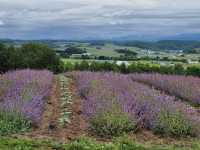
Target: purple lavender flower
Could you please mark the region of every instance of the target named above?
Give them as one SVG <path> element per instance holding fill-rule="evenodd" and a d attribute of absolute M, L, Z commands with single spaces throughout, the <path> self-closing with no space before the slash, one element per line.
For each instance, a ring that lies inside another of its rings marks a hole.
<path fill-rule="evenodd" d="M 149 129 L 153 129 L 155 127 L 156 123 L 159 118 L 160 114 L 164 112 L 166 113 L 170 112 L 171 113 L 181 112 L 186 119 L 195 124 L 196 128 L 198 123 L 200 123 L 200 119 L 196 110 L 190 106 L 183 103 L 172 96 L 167 95 L 144 84 L 132 81 L 132 76 L 115 73 L 107 73 L 77 72 L 70 73 L 77 82 L 78 88 L 80 95 L 84 98 L 82 102 L 83 104 L 83 112 L 88 119 L 90 119 L 100 112 L 113 111 L 121 111 L 127 113 L 131 120 L 137 121 L 139 126 Z"/>
<path fill-rule="evenodd" d="M 192 102 L 196 104 L 200 104 L 200 78 L 196 77 L 189 76 L 171 75 L 152 74 L 132 74 L 131 76 L 133 80 L 145 83 L 151 85 L 164 91 L 170 94 Z"/>
<path fill-rule="evenodd" d="M 9 72 L 5 74 L 0 77 L 0 111 L 10 112 L 17 113 L 25 117 L 35 123 L 39 123 L 44 109 L 45 100 L 49 95 L 49 93 L 51 89 L 53 78 L 53 74 L 50 72 L 46 70 L 41 71 L 33 70 L 17 70 L 19 71 Z"/>

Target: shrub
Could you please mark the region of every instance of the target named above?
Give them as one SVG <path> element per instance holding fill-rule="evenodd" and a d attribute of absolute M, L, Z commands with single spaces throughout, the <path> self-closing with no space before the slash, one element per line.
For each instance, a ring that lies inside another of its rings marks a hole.
<path fill-rule="evenodd" d="M 182 137 L 190 135 L 193 136 L 194 134 L 194 132 L 193 127 L 191 122 L 186 119 L 185 118 L 181 112 L 172 113 L 166 112 L 161 112 L 159 116 L 156 124 L 153 130 L 156 133 L 163 134 L 171 136 Z"/>
<path fill-rule="evenodd" d="M 78 139 L 73 142 L 69 144 L 65 147 L 65 150 L 148 150 L 145 147 L 139 144 L 138 144 L 131 140 L 126 137 L 123 136 L 121 139 L 121 137 L 113 140 L 115 141 L 111 144 L 100 144 L 98 143 L 94 140 L 87 138 L 82 138 Z"/>
<path fill-rule="evenodd" d="M 200 76 L 200 67 L 198 66 L 189 66 L 186 71 L 186 73 L 187 75 Z"/>
<path fill-rule="evenodd" d="M 115 138 L 114 138 L 113 142 L 116 146 L 117 144 L 118 149 L 121 150 L 146 150 L 146 148 L 142 145 L 138 144 L 131 139 L 126 135 L 121 137 Z"/>
<path fill-rule="evenodd" d="M 136 128 L 136 124 L 132 121 L 130 121 L 129 117 L 125 114 L 117 114 L 106 112 L 107 113 L 103 113 L 99 114 L 92 119 L 91 118 L 90 124 L 91 122 L 91 126 L 90 128 L 92 132 L 99 136 L 104 137 L 120 136 L 121 135 L 124 133 L 129 133 L 127 132 L 134 131 Z"/>
<path fill-rule="evenodd" d="M 0 134 L 1 136 L 4 135 L 12 134 L 20 132 L 22 132 L 26 131 L 31 128 L 31 124 L 30 121 L 27 120 L 21 116 L 16 114 L 5 112 L 1 112 L 0 115 Z"/>
<path fill-rule="evenodd" d="M 112 144 L 97 144 L 96 141 L 93 140 L 88 138 L 81 138 L 69 144 L 65 147 L 65 150 L 119 150 Z"/>

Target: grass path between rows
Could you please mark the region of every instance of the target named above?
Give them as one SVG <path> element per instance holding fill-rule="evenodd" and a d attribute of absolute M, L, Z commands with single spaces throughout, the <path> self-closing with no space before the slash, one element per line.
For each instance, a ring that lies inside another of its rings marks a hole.
<path fill-rule="evenodd" d="M 174 145 L 146 145 L 137 143 L 125 137 L 118 138 L 109 143 L 100 143 L 92 139 L 84 138 L 80 138 L 71 142 L 65 143 L 58 142 L 50 140 L 44 140 L 46 139 L 40 140 L 20 139 L 15 138 L 1 137 L 0 138 L 0 150 L 199 150 L 200 148 L 200 144 L 195 142 L 194 141 L 193 145 L 181 147 L 182 146 Z"/>

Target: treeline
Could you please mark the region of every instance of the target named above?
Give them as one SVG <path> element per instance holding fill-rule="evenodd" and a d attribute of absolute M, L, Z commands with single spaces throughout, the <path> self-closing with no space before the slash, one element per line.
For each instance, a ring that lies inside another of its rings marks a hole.
<path fill-rule="evenodd" d="M 7 46 L 3 44 L 0 44 L 0 73 L 3 73 L 10 70 L 22 69 L 26 68 L 35 69 L 48 69 L 56 73 L 59 72 L 63 71 L 63 64 L 59 57 L 60 56 L 57 56 L 55 51 L 47 46 L 42 44 L 28 43 L 27 44 L 23 44 L 21 47 Z"/>
<path fill-rule="evenodd" d="M 137 56 L 138 53 L 130 50 L 128 49 L 115 49 L 115 51 L 121 54 L 124 54 L 124 56 Z"/>
<path fill-rule="evenodd" d="M 129 46 L 138 47 L 143 49 L 160 50 L 182 50 L 186 52 L 193 52 L 196 50 L 194 49 L 200 48 L 200 41 L 185 41 L 169 40 L 164 40 L 162 41 L 154 42 L 150 42 L 134 41 L 117 42 L 114 42 L 115 44 L 123 46 Z"/>
<path fill-rule="evenodd" d="M 160 56 L 153 57 L 145 56 L 138 58 L 132 55 L 124 55 L 124 56 L 122 55 L 118 57 L 101 56 L 93 56 L 95 57 L 85 56 L 84 55 L 79 57 L 73 58 L 78 60 L 82 59 L 80 60 L 98 60 L 113 61 L 141 61 L 139 60 L 146 61 L 165 61 L 181 63 L 187 63 L 187 59 L 185 58 L 178 59 L 174 58 L 164 57 L 158 57 Z M 71 58 L 69 57 L 63 56 L 60 52 L 60 56 L 63 58 Z"/>
<path fill-rule="evenodd" d="M 66 63 L 64 68 L 64 72 L 69 71 L 111 71 L 123 73 L 127 74 L 130 73 L 155 73 L 168 74 L 187 75 L 200 76 L 200 66 L 193 66 L 185 67 L 181 64 L 171 65 L 158 65 L 154 64 L 142 63 L 133 62 L 132 64 L 128 65 L 127 65 L 123 63 L 121 65 L 117 65 L 114 61 L 113 63 L 107 62 L 95 62 L 97 61 L 90 62 L 86 61 L 83 61 L 74 63 L 68 62 Z"/>
<path fill-rule="evenodd" d="M 78 47 L 73 46 L 69 46 L 71 47 L 66 48 L 64 52 L 66 55 L 70 56 L 74 54 L 80 54 L 87 53 L 87 51 Z"/>

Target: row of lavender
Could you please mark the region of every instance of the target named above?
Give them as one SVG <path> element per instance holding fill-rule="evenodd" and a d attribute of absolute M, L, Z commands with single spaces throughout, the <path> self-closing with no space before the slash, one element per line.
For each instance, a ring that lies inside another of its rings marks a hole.
<path fill-rule="evenodd" d="M 39 123 L 44 109 L 45 100 L 49 95 L 50 90 L 52 85 L 53 78 L 53 74 L 50 72 L 45 70 L 41 71 L 31 70 L 22 70 L 20 71 L 8 72 L 0 77 L 0 112 L 3 113 L 7 113 L 20 116 L 30 120 L 34 123 Z"/>
<path fill-rule="evenodd" d="M 200 122 L 197 112 L 191 107 L 180 102 L 175 100 L 175 97 L 169 96 L 138 82 L 134 82 L 130 76 L 126 75 L 111 73 L 103 73 L 81 72 L 75 72 L 71 74 L 77 82 L 79 89 L 80 95 L 84 98 L 83 103 L 83 111 L 86 117 L 91 121 L 94 117 L 103 112 L 120 111 L 127 114 L 130 120 L 137 122 L 137 127 L 150 129 L 156 132 L 167 134 L 180 136 L 183 135 L 192 135 L 199 132 L 198 125 Z"/>
<path fill-rule="evenodd" d="M 131 76 L 134 81 L 137 81 L 148 84 L 166 92 L 172 95 L 174 95 L 178 97 L 198 105 L 200 104 L 200 78 L 189 76 L 168 75 L 155 74 L 132 74 Z"/>

